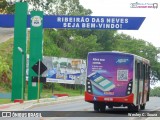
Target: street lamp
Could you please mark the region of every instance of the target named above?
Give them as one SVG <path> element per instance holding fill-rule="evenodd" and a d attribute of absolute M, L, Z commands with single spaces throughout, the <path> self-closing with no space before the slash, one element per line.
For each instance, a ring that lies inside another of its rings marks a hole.
<path fill-rule="evenodd" d="M 24 82 L 23 84 L 24 80 L 23 81 L 24 73 L 24 52 L 22 48 L 20 47 L 18 47 L 18 51 L 21 52 L 22 56 L 22 90 L 21 97 L 23 101 L 23 86 Z"/>

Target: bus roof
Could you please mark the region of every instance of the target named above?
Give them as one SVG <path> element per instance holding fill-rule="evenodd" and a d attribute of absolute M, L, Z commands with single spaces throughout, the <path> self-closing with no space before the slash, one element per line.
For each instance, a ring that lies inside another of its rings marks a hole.
<path fill-rule="evenodd" d="M 147 59 L 137 55 L 130 53 L 123 52 L 119 51 L 97 51 L 95 52 L 89 52 L 88 55 L 91 54 L 97 54 L 101 53 L 102 54 L 107 54 L 105 53 L 110 54 L 120 54 L 133 55 L 136 60 L 139 60 L 144 62 L 148 64 L 150 64 L 150 61 Z"/>

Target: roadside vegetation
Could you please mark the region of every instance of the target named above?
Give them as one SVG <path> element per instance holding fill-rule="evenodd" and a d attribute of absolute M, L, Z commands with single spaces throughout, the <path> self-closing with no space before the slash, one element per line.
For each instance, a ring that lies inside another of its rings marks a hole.
<path fill-rule="evenodd" d="M 114 30 L 83 30 L 53 29 L 44 29 L 44 38 L 43 55 L 46 56 L 64 57 L 75 58 L 86 59 L 88 52 L 99 51 L 121 51 L 135 54 L 143 57 L 150 60 L 151 64 L 151 73 L 156 79 L 160 79 L 160 64 L 158 61 L 158 55 L 160 52 L 160 48 L 157 48 L 152 44 L 141 39 L 137 39 L 131 36 L 122 33 L 118 33 L 118 31 Z M 36 6 L 36 8 L 31 7 L 38 10 L 40 8 L 44 10 L 44 14 L 68 15 L 84 15 L 88 16 L 92 14 L 92 11 L 89 9 L 85 9 L 81 4 L 80 6 L 79 0 L 64 0 L 58 1 L 60 0 L 54 0 L 54 4 L 49 0 L 44 3 L 39 2 L 39 0 L 30 0 L 29 3 L 31 5 Z M 11 39 L 6 42 L 0 44 L 0 92 L 6 92 L 11 91 L 12 69 L 12 59 L 13 39 Z M 54 88 L 54 92 L 57 93 L 61 92 L 62 93 L 69 93 L 72 95 L 79 95 L 80 88 L 78 86 L 62 85 L 56 84 Z M 6 0 L 2 0 L 0 12 L 5 13 L 14 13 L 14 5 L 11 6 L 7 5 Z M 42 97 L 48 97 L 52 95 L 52 92 L 48 92 L 53 88 L 49 87 L 53 84 L 49 83 L 51 84 L 44 85 L 44 89 L 42 92 Z M 152 95 L 152 89 L 151 93 Z"/>
<path fill-rule="evenodd" d="M 73 85 L 68 85 L 68 88 L 65 84 L 61 85 L 57 83 L 52 84 L 50 87 L 47 88 L 44 88 L 44 85 L 43 87 L 40 98 L 51 98 L 56 96 L 53 94 L 67 94 L 69 96 L 77 96 L 84 95 L 84 87 L 83 85 L 81 89 L 81 86 L 77 85 L 71 86 Z M 0 104 L 12 103 L 13 101 L 10 100 L 12 99 L 7 99 L 3 98 L 5 99 L 0 99 Z M 27 100 L 28 92 L 28 87 L 26 84 L 24 96 L 24 100 Z M 1 87 L 0 92 L 1 93 L 9 93 L 11 92 L 11 88 L 10 90 L 3 89 L 2 90 L 3 86 L 0 86 Z M 53 84 L 53 88 L 52 90 L 52 86 Z M 48 84 L 47 82 L 46 84 Z"/>
<path fill-rule="evenodd" d="M 160 87 L 156 87 L 152 89 L 151 88 L 150 95 L 151 96 L 153 96 L 160 97 Z"/>

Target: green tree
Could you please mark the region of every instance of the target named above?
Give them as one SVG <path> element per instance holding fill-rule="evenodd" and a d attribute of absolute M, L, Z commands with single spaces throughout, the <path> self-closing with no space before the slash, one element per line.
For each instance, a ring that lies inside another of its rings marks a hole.
<path fill-rule="evenodd" d="M 2 86 L 3 85 L 5 87 L 10 87 L 11 89 L 11 80 L 10 82 L 11 78 L 11 72 L 9 66 L 6 61 L 5 59 L 0 56 L 0 85 Z"/>
<path fill-rule="evenodd" d="M 62 55 L 63 53 L 64 52 L 60 49 L 61 48 L 57 46 L 56 39 L 57 41 L 58 37 L 57 33 L 58 35 L 57 31 L 54 30 L 50 31 L 45 30 L 44 33 L 44 42 L 43 47 L 44 45 L 43 50 L 43 54 L 46 56 L 53 56 L 53 55 L 58 57 Z"/>
<path fill-rule="evenodd" d="M 85 59 L 87 58 L 88 51 L 89 52 L 99 51 L 102 50 L 100 44 L 97 43 L 97 37 L 95 35 L 91 35 L 85 38 L 81 36 L 74 36 L 72 41 L 71 43 L 67 45 L 68 49 L 68 56 L 70 57 Z"/>
<path fill-rule="evenodd" d="M 155 96 L 160 97 L 160 87 L 156 87 L 153 89 L 151 89 L 150 94 L 150 96 Z"/>
<path fill-rule="evenodd" d="M 19 2 L 28 2 L 29 6 L 29 13 L 32 10 L 40 10 L 44 11 L 45 14 L 63 15 L 75 15 L 79 14 L 80 15 L 89 15 L 91 14 L 91 10 L 89 9 L 84 9 L 84 8 L 81 4 L 80 6 L 79 0 L 19 0 Z M 0 5 L 0 12 L 3 13 L 14 13 L 15 4 L 11 4 L 11 1 L 10 4 L 5 1 L 7 0 L 2 0 L 1 4 Z"/>
<path fill-rule="evenodd" d="M 150 60 L 151 68 L 152 79 L 153 78 L 160 79 L 160 63 L 158 62 L 158 58 L 157 56 L 160 52 L 160 50 L 154 46 L 152 44 L 141 39 L 136 39 L 131 37 L 131 36 L 123 34 L 118 34 L 115 36 L 115 40 L 113 45 L 112 46 L 112 50 L 121 51 L 135 54 Z"/>
<path fill-rule="evenodd" d="M 6 13 L 10 13 L 10 14 L 14 13 L 15 5 L 13 4 L 6 3 L 8 2 L 5 0 L 1 0 L 0 3 L 0 13 L 2 14 Z"/>
<path fill-rule="evenodd" d="M 115 36 L 117 32 L 116 30 L 77 30 L 76 33 L 80 36 L 85 37 L 89 37 L 87 36 L 93 35 L 97 36 L 97 43 L 100 44 L 103 51 L 108 51 L 112 50 L 112 46 L 115 40 Z"/>

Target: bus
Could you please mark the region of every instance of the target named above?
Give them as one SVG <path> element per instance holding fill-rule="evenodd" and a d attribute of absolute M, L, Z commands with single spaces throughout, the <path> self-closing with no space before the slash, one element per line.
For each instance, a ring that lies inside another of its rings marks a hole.
<path fill-rule="evenodd" d="M 149 101 L 150 81 L 150 61 L 142 57 L 132 54 L 123 52 L 111 51 L 105 51 L 101 52 L 90 52 L 88 53 L 87 64 L 87 77 L 85 89 L 85 101 L 88 102 L 93 103 L 94 109 L 95 111 L 104 112 L 106 109 L 106 105 L 110 109 L 114 107 L 128 107 L 129 112 L 130 111 L 135 111 L 144 110 L 145 108 L 146 102 Z"/>

